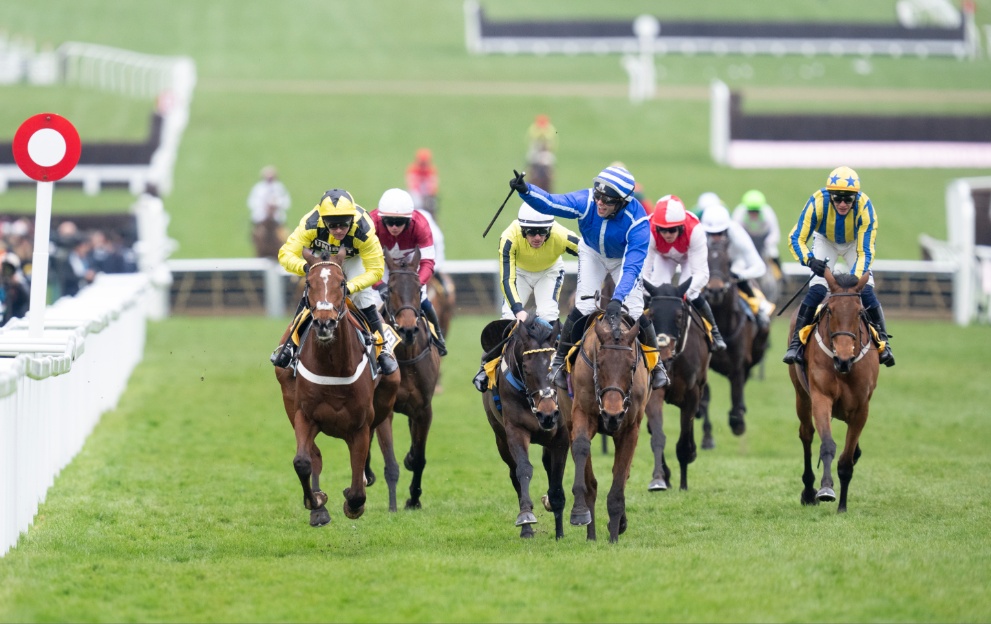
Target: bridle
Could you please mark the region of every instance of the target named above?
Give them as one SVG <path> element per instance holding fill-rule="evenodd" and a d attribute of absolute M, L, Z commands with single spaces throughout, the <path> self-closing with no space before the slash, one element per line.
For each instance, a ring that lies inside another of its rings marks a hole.
<path fill-rule="evenodd" d="M 518 357 L 515 348 L 509 353 L 513 355 L 513 364 L 508 363 L 507 358 L 503 358 L 500 368 L 506 381 L 519 392 L 525 395 L 532 413 L 536 415 L 538 411 L 537 404 L 540 400 L 551 399 L 556 401 L 556 390 L 552 384 L 533 390 L 529 389 L 522 359 L 529 355 L 556 352 L 556 347 L 543 347 L 523 351 Z"/>
<path fill-rule="evenodd" d="M 861 321 L 858 325 L 857 335 L 852 332 L 843 330 L 829 333 L 828 338 L 829 342 L 828 347 L 823 341 L 821 332 L 815 331 L 817 345 L 828 355 L 834 358 L 838 357 L 833 344 L 834 338 L 838 336 L 848 336 L 861 346 L 860 352 L 853 361 L 854 363 L 860 360 L 870 350 L 871 342 L 869 333 L 865 336 L 863 331 L 865 311 L 862 308 L 859 312 L 859 317 Z M 825 325 L 828 331 L 829 324 L 828 321 L 832 314 L 828 299 L 822 310 L 822 320 L 826 321 Z M 854 292 L 842 292 L 840 293 L 831 293 L 828 298 L 839 297 L 860 297 L 860 293 Z"/>
<path fill-rule="evenodd" d="M 334 309 L 336 306 L 325 299 L 318 301 L 314 304 L 310 298 L 310 292 L 309 279 L 307 279 L 304 295 L 312 316 L 315 311 L 327 309 Z M 342 278 L 340 286 L 342 293 L 342 303 L 339 307 L 336 318 L 331 320 L 335 323 L 339 323 L 342 317 L 349 313 L 344 292 L 346 287 L 346 280 Z M 341 270 L 342 277 L 344 274 L 344 268 L 339 264 L 329 260 L 315 263 L 310 266 L 309 272 L 310 274 L 322 265 L 330 265 L 335 266 Z"/>
<path fill-rule="evenodd" d="M 619 393 L 623 396 L 623 414 L 627 412 L 631 403 L 631 396 L 633 388 L 633 378 L 640 360 L 639 353 L 635 353 L 632 363 L 629 388 L 623 389 L 617 386 L 608 386 L 600 389 L 598 377 L 598 362 L 597 351 L 595 360 L 590 359 L 584 349 L 584 340 L 580 352 L 584 361 L 593 369 L 593 385 L 600 413 L 604 413 L 603 398 L 606 393 L 612 391 Z M 639 341 L 635 341 L 636 347 L 623 345 L 608 345 L 600 342 L 599 349 L 634 352 L 639 351 Z"/>
<path fill-rule="evenodd" d="M 429 328 L 422 310 L 419 305 L 419 281 L 417 272 L 409 269 L 390 269 L 390 279 L 392 275 L 410 275 L 415 277 L 417 281 L 416 305 L 409 304 L 405 304 L 394 310 L 391 309 L 391 294 L 392 290 L 390 285 L 388 290 L 389 296 L 385 298 L 384 307 L 386 314 L 388 323 L 394 327 L 398 328 L 395 316 L 405 310 L 412 310 L 415 316 L 415 325 L 419 326 L 422 320 L 423 328 L 428 341 L 427 347 L 423 349 L 415 357 L 408 359 L 399 359 L 397 356 L 397 363 L 402 365 L 413 364 L 425 358 L 430 354 L 432 345 L 429 339 Z"/>

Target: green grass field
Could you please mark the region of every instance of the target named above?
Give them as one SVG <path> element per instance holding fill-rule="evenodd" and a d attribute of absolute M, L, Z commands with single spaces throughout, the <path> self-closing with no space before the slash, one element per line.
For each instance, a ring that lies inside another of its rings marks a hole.
<path fill-rule="evenodd" d="M 721 377 L 714 382 L 715 450 L 702 452 L 690 471 L 690 491 L 646 492 L 653 459 L 644 429 L 627 489 L 629 529 L 615 546 L 604 539 L 588 544 L 583 530 L 566 524 L 564 540 L 554 541 L 552 515 L 539 511 L 536 538 L 523 542 L 514 526 L 518 504 L 470 379 L 477 363 L 477 335 L 487 318 L 456 318 L 444 367 L 444 392 L 436 400 L 421 511 L 390 514 L 383 480 L 370 488 L 366 514 L 355 522 L 342 516 L 340 491 L 347 483 L 344 443 L 319 436 L 326 462 L 322 484 L 330 496 L 331 525 L 311 529 L 291 462 L 296 448 L 267 356 L 283 320 L 176 318 L 150 325 L 147 351 L 117 409 L 105 415 L 77 458 L 58 477 L 29 532 L 0 562 L 0 621 L 817 621 L 979 622 L 988 620 L 991 503 L 984 493 L 991 464 L 985 447 L 991 427 L 980 402 L 984 384 L 979 374 L 988 344 L 983 332 L 926 322 L 897 322 L 899 366 L 882 370 L 851 488 L 848 514 L 838 516 L 835 505 L 800 506 L 802 458 L 790 384 L 777 347 L 769 355 L 764 378 L 748 384 L 748 433 L 734 439 L 726 423 L 729 390 Z M 611 459 L 596 452 L 593 459 L 602 489 L 609 487 Z M 395 428 L 400 456 L 408 444 L 405 417 L 398 414 Z M 678 420 L 671 415 L 667 430 L 672 468 Z M 546 491 L 546 478 L 538 467 L 531 490 L 535 497 Z M 778 322 L 772 339 L 782 346 L 785 326 Z M 411 475 L 401 471 L 400 506 Z M 376 447 L 372 464 L 381 476 L 382 461 Z M 565 482 L 570 512 L 571 460 Z M 599 498 L 599 523 L 606 515 L 604 498 Z M 539 467 L 539 448 L 530 454 Z"/>

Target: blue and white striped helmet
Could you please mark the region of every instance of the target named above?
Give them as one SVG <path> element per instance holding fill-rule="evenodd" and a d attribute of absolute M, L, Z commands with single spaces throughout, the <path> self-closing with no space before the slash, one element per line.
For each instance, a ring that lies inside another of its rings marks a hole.
<path fill-rule="evenodd" d="M 623 167 L 615 166 L 610 166 L 599 173 L 593 180 L 595 190 L 597 190 L 606 194 L 628 200 L 633 196 L 635 181 L 631 173 Z"/>

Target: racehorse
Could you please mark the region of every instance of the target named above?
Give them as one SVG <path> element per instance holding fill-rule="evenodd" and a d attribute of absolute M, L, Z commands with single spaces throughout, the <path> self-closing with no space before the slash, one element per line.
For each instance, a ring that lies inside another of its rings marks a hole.
<path fill-rule="evenodd" d="M 343 247 L 336 256 L 316 258 L 308 249 L 303 254 L 308 266 L 306 304 L 312 319 L 301 342 L 295 376 L 290 369 L 276 367 L 275 373 L 281 387 L 285 409 L 295 434 L 297 448 L 293 464 L 302 486 L 304 507 L 310 510 L 310 525 L 316 527 L 330 523 L 330 516 L 325 506 L 328 498 L 318 485 L 323 463 L 321 452 L 314 442 L 318 433 L 343 439 L 349 448 L 351 471 L 351 485 L 344 489 L 344 514 L 354 520 L 363 514 L 366 500 L 364 469 L 373 428 L 390 419 L 400 381 L 399 371 L 373 379 L 370 363 L 374 356 L 367 353 L 359 322 L 346 304 L 345 295 L 346 279 L 342 266 L 345 251 Z M 378 437 L 384 455 L 392 455 L 392 437 L 390 428 Z M 288 338 L 288 329 L 281 340 Z"/>
<path fill-rule="evenodd" d="M 589 320 L 593 327 L 587 330 L 579 342 L 579 350 L 570 377 L 573 398 L 566 393 L 559 394 L 559 403 L 570 433 L 572 457 L 575 465 L 575 476 L 573 488 L 574 501 L 570 521 L 572 525 L 587 526 L 587 539 L 596 540 L 594 508 L 597 496 L 597 483 L 592 466 L 591 440 L 598 431 L 612 437 L 615 447 L 612 484 L 607 497 L 608 523 L 610 542 L 616 542 L 627 527 L 625 508 L 625 488 L 635 451 L 644 410 L 649 392 L 649 375 L 638 340 L 639 324 L 628 319 L 619 320 L 612 324 L 600 314 Z"/>
<path fill-rule="evenodd" d="M 449 275 L 435 270 L 435 273 L 427 285 L 427 295 L 436 312 L 441 331 L 446 340 L 449 336 L 450 328 L 456 305 L 456 297 L 455 284 Z M 440 394 L 443 390 L 439 377 L 435 394 Z"/>
<path fill-rule="evenodd" d="M 401 340 L 395 347 L 395 354 L 401 374 L 401 382 L 396 399 L 394 410 L 408 417 L 411 442 L 411 447 L 404 459 L 404 467 L 413 473 L 409 489 L 410 497 L 405 504 L 406 509 L 419 509 L 423 471 L 426 464 L 425 447 L 433 416 L 432 401 L 439 374 L 440 356 L 433 342 L 428 323 L 420 307 L 421 287 L 417 270 L 421 252 L 417 249 L 410 260 L 401 259 L 397 260 L 386 254 L 385 259 L 389 272 L 384 318 L 397 330 Z M 385 472 L 390 489 L 390 510 L 395 510 L 395 481 L 391 481 L 388 463 Z M 399 479 L 397 467 L 394 478 Z"/>
<path fill-rule="evenodd" d="M 830 292 L 816 318 L 813 333 L 809 335 L 805 351 L 806 365 L 790 364 L 789 372 L 796 394 L 796 411 L 800 423 L 799 434 L 804 450 L 803 490 L 800 498 L 803 506 L 836 501 L 831 470 L 837 447 L 831 432 L 831 418 L 847 422 L 846 443 L 836 465 L 841 487 L 838 512 L 846 512 L 848 489 L 855 465 L 861 454 L 859 439 L 868 418 L 870 400 L 877 383 L 879 358 L 859 295 L 869 279 L 869 273 L 865 272 L 858 281 L 852 274 L 833 275 L 828 268 L 824 275 Z M 820 461 L 824 467 L 819 491 L 813 487 L 815 477 L 811 460 L 812 438 L 817 431 L 820 438 Z M 795 317 L 793 313 L 790 332 L 794 331 Z"/>
<path fill-rule="evenodd" d="M 253 224 L 252 229 L 252 242 L 255 249 L 256 257 L 265 258 L 277 259 L 279 250 L 285 242 L 287 237 L 287 233 L 285 227 L 272 218 Z"/>
<path fill-rule="evenodd" d="M 677 287 L 667 283 L 656 287 L 644 281 L 645 288 L 649 294 L 648 312 L 657 335 L 661 358 L 668 372 L 670 383 L 664 389 L 652 391 L 646 406 L 647 425 L 655 461 L 652 479 L 648 487 L 649 492 L 667 490 L 671 474 L 664 458 L 666 438 L 663 429 L 663 406 L 665 402 L 680 408 L 680 435 L 675 449 L 680 465 L 680 490 L 687 490 L 687 466 L 696 459 L 696 446 L 694 436 L 694 423 L 703 390 L 706 385 L 710 357 L 706 332 L 701 317 L 684 299 L 691 282 L 687 281 Z"/>
<path fill-rule="evenodd" d="M 744 395 L 744 387 L 753 366 L 761 361 L 766 346 L 767 332 L 758 333 L 756 319 L 743 308 L 747 304 L 740 298 L 735 278 L 731 273 L 727 237 L 710 238 L 708 246 L 708 260 L 710 279 L 703 292 L 712 310 L 714 319 L 728 347 L 724 350 L 713 353 L 710 362 L 710 368 L 726 377 L 730 383 L 732 405 L 729 414 L 729 426 L 736 436 L 742 435 L 746 429 L 745 419 L 746 407 Z M 714 442 L 708 410 L 710 393 L 707 383 L 701 400 L 699 417 L 703 419 L 703 449 L 714 448 Z"/>
<path fill-rule="evenodd" d="M 570 440 L 558 406 L 557 393 L 550 376 L 550 361 L 556 349 L 555 344 L 560 328 L 558 321 L 551 325 L 533 316 L 523 323 L 501 319 L 488 324 L 482 334 L 482 348 L 488 354 L 506 345 L 495 373 L 495 386 L 483 393 L 483 404 L 501 457 L 509 469 L 509 475 L 518 497 L 519 511 L 515 524 L 520 528 L 520 538 L 534 537 L 533 524 L 537 523 L 529 490 L 534 468 L 529 459 L 529 447 L 532 442 L 543 446 L 542 460 L 548 479 L 548 489 L 545 503 L 554 514 L 556 539 L 563 538 L 563 512 L 565 504 L 563 481 Z"/>

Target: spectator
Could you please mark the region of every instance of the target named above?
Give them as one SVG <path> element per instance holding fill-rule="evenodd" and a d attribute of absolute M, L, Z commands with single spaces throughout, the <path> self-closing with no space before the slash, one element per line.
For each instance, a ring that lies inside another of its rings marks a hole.
<path fill-rule="evenodd" d="M 110 273 L 128 273 L 137 271 L 135 255 L 133 251 L 125 246 L 119 233 L 115 232 L 104 233 L 98 229 L 91 234 L 92 249 L 88 262 L 95 272 Z"/>
<path fill-rule="evenodd" d="M 30 303 L 30 290 L 27 280 L 21 270 L 20 260 L 17 255 L 11 252 L 6 252 L 0 262 L 0 308 L 2 308 L 2 317 L 0 317 L 0 326 L 6 325 L 11 318 L 23 318 L 28 311 Z"/>
<path fill-rule="evenodd" d="M 258 257 L 277 257 L 278 250 L 287 237 L 285 226 L 286 216 L 291 203 L 291 199 L 287 189 L 278 178 L 275 166 L 265 166 L 260 173 L 261 179 L 252 187 L 247 200 L 252 222 L 252 238 Z"/>
<path fill-rule="evenodd" d="M 436 168 L 432 162 L 432 152 L 427 148 L 420 148 L 416 153 L 415 161 L 406 168 L 406 186 L 414 201 L 414 207 L 427 212 L 436 218 L 437 208 L 437 197 L 439 186 L 439 180 Z"/>

